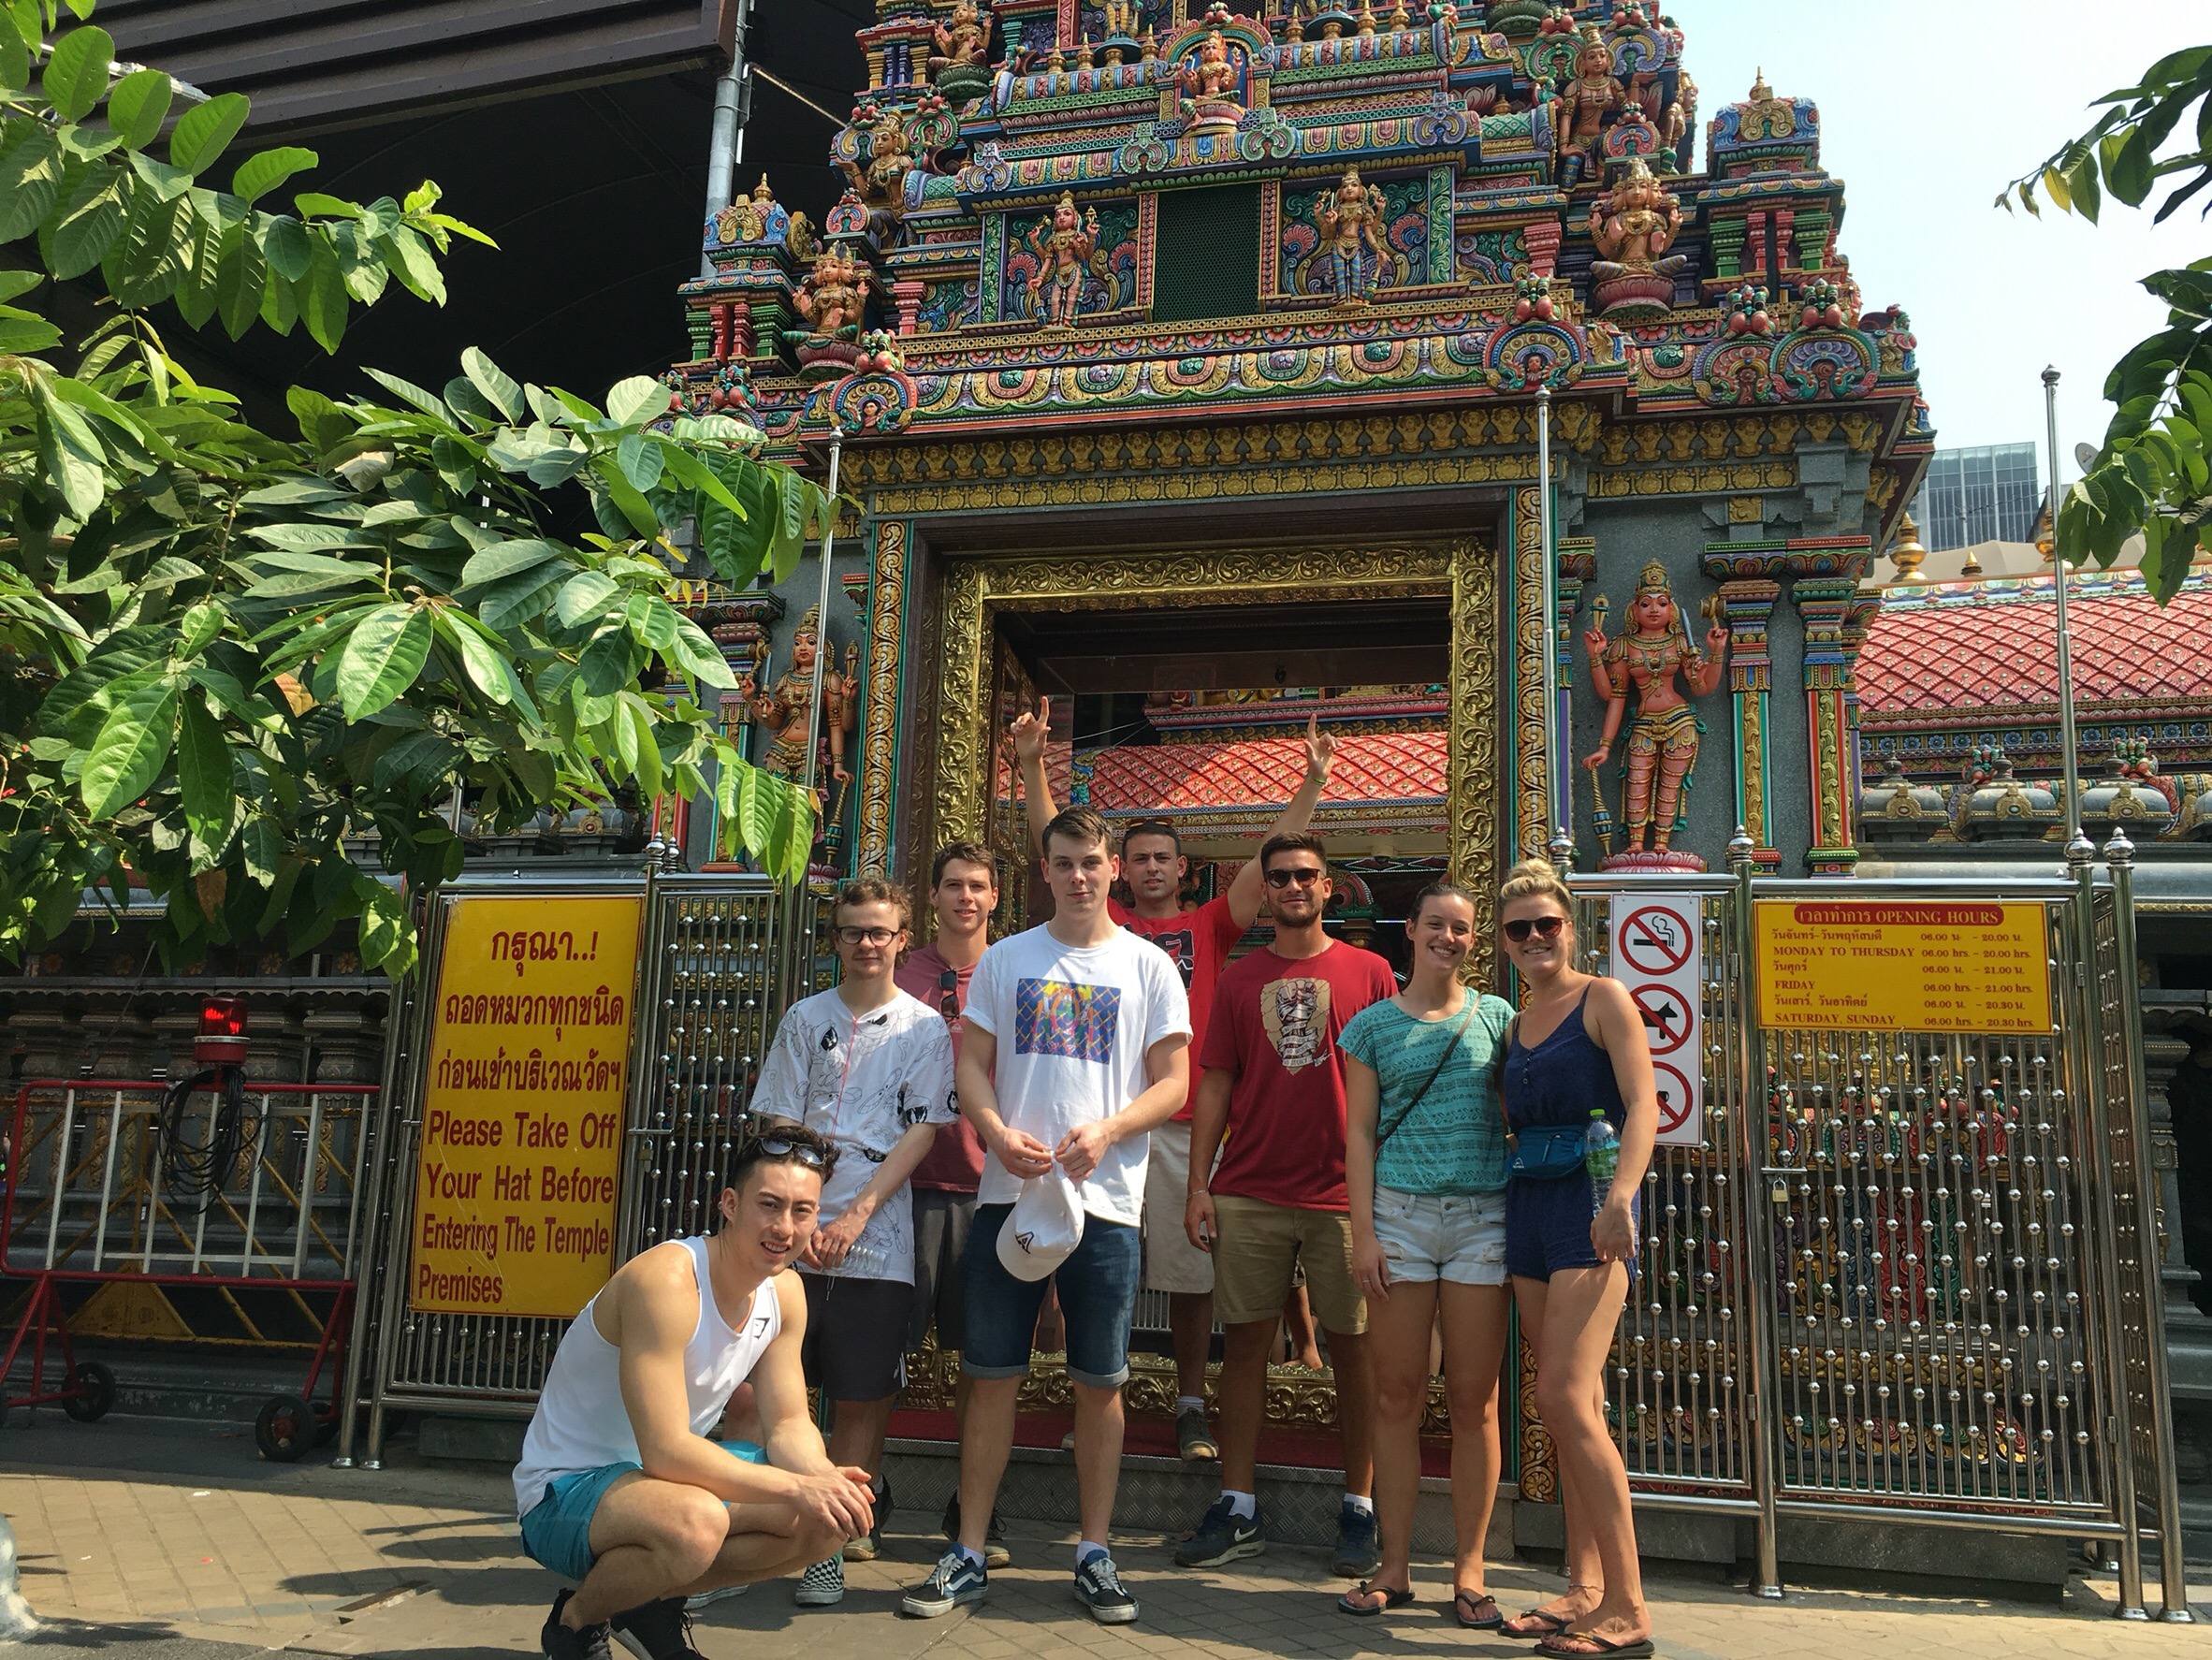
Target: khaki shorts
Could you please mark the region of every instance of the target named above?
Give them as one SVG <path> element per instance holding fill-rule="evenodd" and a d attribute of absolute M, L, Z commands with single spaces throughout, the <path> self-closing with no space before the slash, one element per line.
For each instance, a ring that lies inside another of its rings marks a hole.
<path fill-rule="evenodd" d="M 1143 1281 L 1146 1289 L 1173 1294 L 1209 1294 L 1215 1289 L 1214 1259 L 1191 1245 L 1184 1225 L 1186 1209 L 1192 1127 L 1188 1122 L 1168 1122 L 1151 1131 L 1142 1221 Z"/>
<path fill-rule="evenodd" d="M 1358 1336 L 1366 1331 L 1366 1308 L 1351 1273 L 1352 1245 L 1347 1214 L 1288 1207 L 1248 1198 L 1215 1195 L 1215 1203 L 1219 1229 L 1215 1253 L 1216 1316 L 1224 1327 L 1276 1318 L 1289 1295 L 1295 1269 L 1302 1268 L 1316 1321 L 1328 1332 Z"/>

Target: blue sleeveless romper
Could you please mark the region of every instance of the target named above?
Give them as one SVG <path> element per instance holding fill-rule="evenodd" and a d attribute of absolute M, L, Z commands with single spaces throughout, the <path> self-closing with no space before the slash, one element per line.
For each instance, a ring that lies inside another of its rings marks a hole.
<path fill-rule="evenodd" d="M 1625 1110 L 1613 1072 L 1611 1057 L 1589 1038 L 1583 1020 L 1583 999 L 1550 1036 L 1532 1048 L 1521 1043 L 1517 1026 L 1509 1040 L 1504 1079 L 1508 1126 L 1516 1132 L 1536 1126 L 1587 1127 L 1593 1109 L 1601 1109 L 1617 1131 L 1624 1127 Z M 1547 1281 L 1556 1272 L 1601 1265 L 1589 1238 L 1597 1202 L 1588 1172 L 1580 1171 L 1551 1180 L 1511 1175 L 1506 1195 L 1506 1270 L 1510 1276 Z M 1632 1282 L 1637 1274 L 1637 1263 L 1632 1258 L 1627 1264 Z M 1632 1206 L 1640 1221 L 1640 1194 Z"/>

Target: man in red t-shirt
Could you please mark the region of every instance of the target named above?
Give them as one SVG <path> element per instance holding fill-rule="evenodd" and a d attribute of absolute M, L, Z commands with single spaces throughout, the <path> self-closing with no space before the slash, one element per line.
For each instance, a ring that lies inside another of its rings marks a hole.
<path fill-rule="evenodd" d="M 965 1343 L 962 1260 L 967 1248 L 985 1153 L 973 1127 L 962 1116 L 939 1128 L 934 1145 L 911 1176 L 915 1251 L 913 1312 L 907 1348 L 919 1349 L 934 1320 L 940 1349 L 957 1354 Z M 955 840 L 939 849 L 932 862 L 929 898 L 936 921 L 932 941 L 910 952 L 894 973 L 898 987 L 941 1013 L 951 1027 L 955 1058 L 960 1047 L 969 980 L 988 942 L 988 925 L 999 897 L 996 858 L 978 841 Z M 997 1516 L 993 1515 L 985 1551 L 987 1566 L 1004 1566 L 1011 1560 Z M 955 1416 L 964 1420 L 970 1382 L 963 1370 L 955 1386 Z M 944 1530 L 948 1537 L 959 1536 L 957 1491 L 945 1512 Z"/>
<path fill-rule="evenodd" d="M 1358 1577 L 1374 1571 L 1379 1560 L 1371 1494 L 1373 1376 L 1365 1342 L 1366 1309 L 1351 1272 L 1352 1248 L 1345 1171 L 1346 1080 L 1337 1035 L 1358 1012 L 1396 993 L 1396 980 L 1383 957 L 1329 938 L 1322 922 L 1332 887 L 1322 841 L 1309 833 L 1272 836 L 1256 862 L 1267 889 L 1276 934 L 1271 948 L 1246 955 L 1220 976 L 1197 1090 L 1186 1223 L 1192 1245 L 1211 1251 L 1215 1269 L 1215 1304 L 1227 1336 L 1218 1389 L 1224 1492 L 1175 1557 L 1182 1566 L 1217 1566 L 1265 1548 L 1256 1496 L 1257 1441 L 1264 1410 L 1265 1374 L 1277 1315 L 1301 1266 L 1317 1321 L 1328 1335 L 1346 1487 L 1334 1563 L 1338 1572 Z"/>
<path fill-rule="evenodd" d="M 1175 829 L 1160 820 L 1135 823 L 1123 833 L 1121 861 L 1134 906 L 1109 905 L 1114 922 L 1162 947 L 1177 964 L 1188 997 L 1194 1033 L 1191 1049 L 1194 1064 L 1203 1052 L 1215 986 L 1234 946 L 1259 914 L 1263 894 L 1258 861 L 1246 862 L 1223 896 L 1185 910 L 1181 891 L 1189 870 Z M 1190 1245 L 1182 1222 L 1191 1154 L 1191 1107 L 1187 1102 L 1171 1122 L 1153 1131 L 1144 1201 L 1143 1251 L 1145 1287 L 1169 1296 L 1171 1332 L 1178 1373 L 1176 1425 L 1179 1452 L 1188 1462 L 1210 1462 L 1219 1456 L 1205 1418 L 1205 1370 L 1214 1325 L 1214 1261 Z M 1041 699 L 1036 713 L 1019 716 L 1011 728 L 1032 842 L 1041 847 L 1042 829 L 1055 811 L 1042 761 L 1049 734 L 1049 699 Z M 1305 831 L 1328 780 L 1336 741 L 1310 717 L 1304 738 L 1305 772 L 1300 787 L 1269 831 L 1269 837 Z"/>

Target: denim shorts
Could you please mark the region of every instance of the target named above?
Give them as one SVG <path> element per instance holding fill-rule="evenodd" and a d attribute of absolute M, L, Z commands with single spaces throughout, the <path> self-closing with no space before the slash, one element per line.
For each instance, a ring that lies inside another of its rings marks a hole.
<path fill-rule="evenodd" d="M 1099 1389 L 1116 1389 L 1128 1377 L 1128 1344 L 1142 1269 L 1139 1228 L 1086 1215 L 1082 1238 L 1073 1253 L 1047 1278 L 1026 1282 L 1010 1274 L 998 1259 L 997 1238 L 1014 1207 L 997 1203 L 977 1207 L 965 1260 L 966 1344 L 961 1361 L 967 1375 L 984 1379 L 1024 1376 L 1029 1370 L 1034 1334 L 1048 1282 L 1055 1287 L 1067 1333 L 1067 1371 L 1073 1381 Z"/>
<path fill-rule="evenodd" d="M 1434 1195 L 1404 1193 L 1377 1185 L 1373 1206 L 1375 1237 L 1383 1249 L 1391 1281 L 1408 1283 L 1448 1282 L 1477 1286 L 1503 1286 L 1506 1281 L 1506 1202 L 1504 1194 Z"/>
<path fill-rule="evenodd" d="M 1589 1237 L 1595 1213 L 1591 1178 L 1584 1172 L 1577 1172 L 1559 1178 L 1513 1177 L 1509 1180 L 1506 1199 L 1506 1269 L 1514 1277 L 1547 1281 L 1557 1272 L 1601 1266 Z M 1637 1278 L 1638 1263 L 1633 1255 L 1626 1263 L 1630 1284 Z M 1640 1238 L 1640 1193 L 1631 1201 Z"/>
<path fill-rule="evenodd" d="M 540 1500 L 519 1522 L 525 1552 L 543 1566 L 578 1583 L 588 1575 L 595 1558 L 589 1547 L 589 1529 L 597 1508 L 610 1488 L 624 1476 L 641 1469 L 637 1463 L 624 1461 L 553 1478 Z M 723 1442 L 724 1450 L 748 1463 L 764 1465 L 768 1461 L 764 1449 L 748 1442 Z"/>

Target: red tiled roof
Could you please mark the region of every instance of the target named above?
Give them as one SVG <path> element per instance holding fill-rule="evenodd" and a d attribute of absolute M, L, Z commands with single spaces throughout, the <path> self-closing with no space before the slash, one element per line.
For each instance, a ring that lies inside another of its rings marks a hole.
<path fill-rule="evenodd" d="M 2017 593 L 1955 603 L 1940 592 L 1901 604 L 1886 604 L 1870 629 L 1855 677 L 1866 715 L 2050 706 L 2058 702 L 2054 591 L 2050 581 L 2037 579 Z M 2191 585 L 2162 608 L 2131 581 L 2115 591 L 2069 593 L 2069 630 L 2076 698 L 2083 702 L 2167 702 L 2212 697 L 2212 587 Z"/>
<path fill-rule="evenodd" d="M 1240 806 L 1282 804 L 1295 793 L 1304 774 L 1302 739 L 1287 737 L 1118 748 L 1100 752 L 1096 758 L 1090 790 L 1091 804 L 1103 811 L 1155 812 L 1213 810 Z M 1341 734 L 1323 805 L 1441 799 L 1446 788 L 1447 737 L 1442 730 L 1385 733 Z"/>

